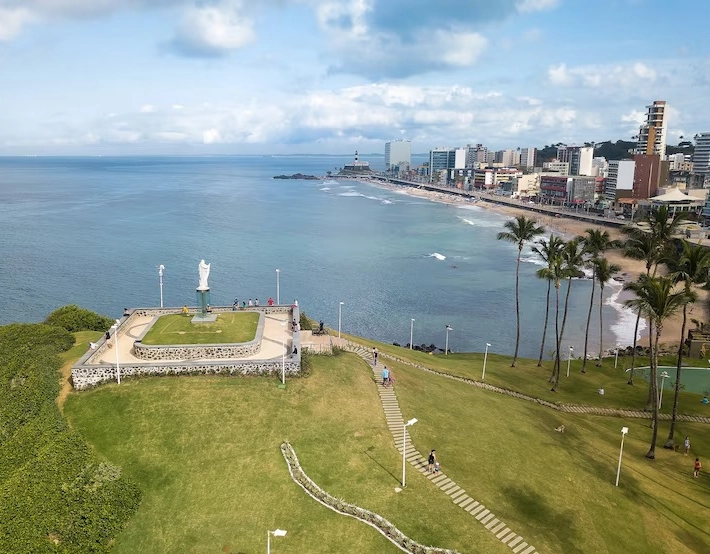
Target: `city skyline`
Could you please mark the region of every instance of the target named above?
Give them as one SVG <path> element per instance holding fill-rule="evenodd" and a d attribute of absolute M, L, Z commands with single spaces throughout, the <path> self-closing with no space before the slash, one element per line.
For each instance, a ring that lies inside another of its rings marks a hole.
<path fill-rule="evenodd" d="M 249 4 L 241 0 L 209 0 L 197 3 L 180 0 L 106 0 L 91 3 L 75 0 L 0 0 L 0 154 L 259 154 L 381 152 L 383 143 L 401 138 L 412 140 L 412 152 L 425 152 L 436 147 L 483 143 L 495 150 L 557 143 L 582 144 L 586 141 L 633 140 L 645 118 L 645 107 L 655 100 L 667 100 L 668 145 L 710 130 L 710 115 L 705 99 L 710 92 L 710 41 L 702 27 L 710 8 L 699 0 L 688 2 L 673 17 L 661 0 L 607 0 L 582 5 L 566 0 L 506 0 L 499 2 L 442 0 L 434 11 L 425 0 L 277 0 Z M 695 14 L 678 25 L 683 12 Z"/>

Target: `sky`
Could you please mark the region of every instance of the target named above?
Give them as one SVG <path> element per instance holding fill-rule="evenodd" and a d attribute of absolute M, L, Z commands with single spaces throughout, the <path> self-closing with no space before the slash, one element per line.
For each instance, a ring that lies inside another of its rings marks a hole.
<path fill-rule="evenodd" d="M 478 143 L 497 149 L 624 139 L 636 134 L 648 103 L 665 99 L 669 106 L 669 145 L 710 130 L 710 2 L 691 0 L 676 5 L 659 0 L 0 0 L 0 155 L 185 154 L 258 154 L 384 152 L 384 141 L 401 138 L 411 140 L 413 152 Z"/>

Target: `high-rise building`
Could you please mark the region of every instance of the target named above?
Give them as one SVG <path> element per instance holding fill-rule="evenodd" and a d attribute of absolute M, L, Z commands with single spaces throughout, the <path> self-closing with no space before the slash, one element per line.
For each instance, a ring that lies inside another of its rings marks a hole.
<path fill-rule="evenodd" d="M 388 171 L 401 165 L 411 166 L 411 142 L 408 140 L 399 139 L 399 140 L 390 141 L 385 143 L 385 167 Z"/>
<path fill-rule="evenodd" d="M 444 181 L 448 180 L 448 174 L 449 170 L 454 169 L 456 164 L 456 149 L 446 148 L 435 148 L 430 151 L 429 168 L 429 178 L 430 182 L 440 180 L 442 170 L 444 173 Z"/>
<path fill-rule="evenodd" d="M 567 146 L 558 148 L 557 159 L 561 162 L 569 163 L 569 174 L 575 176 L 593 176 L 592 163 L 594 155 L 594 147 Z"/>
<path fill-rule="evenodd" d="M 696 134 L 695 141 L 695 150 L 693 156 L 693 172 L 698 175 L 701 175 L 705 178 L 710 178 L 710 132 Z"/>
<path fill-rule="evenodd" d="M 651 105 L 647 106 L 646 122 L 640 126 L 637 145 L 635 153 L 645 155 L 658 155 L 664 158 L 666 151 L 666 145 L 668 121 L 666 101 L 657 100 Z"/>
<path fill-rule="evenodd" d="M 608 161 L 608 173 L 605 191 L 605 199 L 611 203 L 620 198 L 631 197 L 634 183 L 635 165 L 635 160 Z"/>
<path fill-rule="evenodd" d="M 524 168 L 531 168 L 535 167 L 536 149 L 532 147 L 527 148 L 521 148 L 520 153 L 520 160 L 519 165 Z"/>
<path fill-rule="evenodd" d="M 632 198 L 638 199 L 647 199 L 656 195 L 658 188 L 664 186 L 668 178 L 668 171 L 669 163 L 662 160 L 660 155 L 646 155 L 636 154 L 634 157 L 635 166 Z"/>

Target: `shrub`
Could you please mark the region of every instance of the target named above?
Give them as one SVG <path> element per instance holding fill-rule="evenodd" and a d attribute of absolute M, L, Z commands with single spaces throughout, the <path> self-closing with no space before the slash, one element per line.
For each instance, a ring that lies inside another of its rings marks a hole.
<path fill-rule="evenodd" d="M 104 332 L 109 329 L 114 322 L 111 318 L 106 317 L 89 310 L 83 309 L 76 305 L 68 305 L 60 308 L 49 314 L 45 320 L 46 324 L 59 326 L 71 332 L 86 331 L 99 331 Z"/>
<path fill-rule="evenodd" d="M 119 468 L 97 462 L 95 456 L 79 435 L 69 429 L 56 403 L 59 386 L 58 371 L 61 363 L 56 354 L 73 345 L 74 338 L 66 329 L 43 324 L 15 324 L 0 327 L 0 522 L 0 552 L 107 552 L 113 537 L 120 531 L 140 502 L 140 490 L 121 475 Z"/>
<path fill-rule="evenodd" d="M 306 315 L 302 310 L 300 313 L 299 319 L 300 329 L 303 330 L 312 330 L 313 328 L 313 324 L 312 322 Z"/>

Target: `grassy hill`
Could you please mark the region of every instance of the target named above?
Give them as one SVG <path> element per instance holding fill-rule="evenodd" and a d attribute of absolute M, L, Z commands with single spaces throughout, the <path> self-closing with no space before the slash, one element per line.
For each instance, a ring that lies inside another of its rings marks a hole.
<path fill-rule="evenodd" d="M 397 552 L 396 548 L 368 526 L 319 506 L 290 480 L 278 444 L 289 439 L 311 479 L 335 496 L 382 514 L 417 541 L 467 552 L 509 552 L 482 526 L 410 467 L 406 491 L 396 493 L 402 465 L 386 424 L 368 365 L 350 353 L 333 357 L 314 357 L 311 377 L 289 381 L 286 390 L 278 389 L 274 380 L 213 377 L 159 378 L 131 381 L 69 396 L 65 409 L 68 418 L 103 458 L 122 466 L 126 474 L 141 487 L 145 499 L 127 527 L 116 539 L 116 552 L 255 552 L 263 549 L 266 529 L 284 528 L 289 534 L 271 545 L 277 552 Z M 709 506 L 710 478 L 692 479 L 692 458 L 660 449 L 654 462 L 644 459 L 650 435 L 647 421 L 559 413 L 536 404 L 482 390 L 401 364 L 389 364 L 397 378 L 395 389 L 405 418 L 418 417 L 419 423 L 411 428 L 412 441 L 421 453 L 436 447 L 445 472 L 542 552 L 702 552 L 710 549 L 710 535 L 703 515 Z M 514 381 L 519 374 L 521 388 L 532 386 L 532 365 L 510 370 L 507 358 L 490 357 L 486 378 Z M 406 352 L 452 372 L 478 372 L 477 358 L 431 356 Z M 694 454 L 703 457 L 710 453 L 709 426 L 682 423 L 678 432 L 692 436 Z M 631 427 L 626 440 L 620 487 L 614 487 L 621 426 Z M 553 431 L 560 423 L 568 428 L 564 435 Z M 588 380 L 608 378 L 593 371 Z M 621 405 L 634 398 L 618 397 Z"/>

